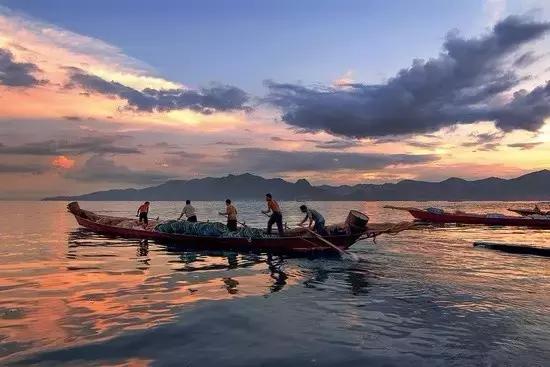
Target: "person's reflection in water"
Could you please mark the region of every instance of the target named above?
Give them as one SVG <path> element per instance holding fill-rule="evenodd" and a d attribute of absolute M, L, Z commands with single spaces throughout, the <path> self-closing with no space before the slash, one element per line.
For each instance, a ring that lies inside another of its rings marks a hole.
<path fill-rule="evenodd" d="M 195 262 L 198 258 L 198 253 L 196 252 L 190 251 L 192 252 L 184 252 L 179 255 L 179 256 L 183 263 L 188 264 Z"/>
<path fill-rule="evenodd" d="M 233 279 L 230 277 L 225 277 L 227 278 L 223 278 L 223 281 L 227 290 L 229 294 L 234 294 L 238 293 L 238 291 L 237 287 L 239 284 L 239 282 L 237 280 Z"/>
<path fill-rule="evenodd" d="M 344 269 L 340 268 L 336 269 L 328 269 L 321 267 L 317 267 L 312 270 L 313 272 L 311 277 L 303 282 L 304 286 L 308 288 L 316 288 L 316 285 L 325 283 L 330 278 L 338 279 L 342 280 L 350 286 L 351 293 L 354 295 L 358 295 L 367 293 L 367 289 L 369 285 L 368 279 L 368 271 L 364 269 L 356 268 Z M 343 275 L 345 278 L 341 279 Z"/>
<path fill-rule="evenodd" d="M 312 277 L 308 279 L 303 282 L 304 286 L 308 288 L 316 288 L 315 285 L 317 283 L 321 283 L 325 282 L 328 278 L 330 272 L 325 269 L 321 267 L 317 267 L 312 269 L 313 275 Z"/>
<path fill-rule="evenodd" d="M 364 294 L 368 292 L 367 289 L 369 285 L 367 279 L 367 275 L 368 275 L 366 271 L 361 269 L 348 270 L 346 280 L 350 285 L 352 294 L 355 295 Z"/>
<path fill-rule="evenodd" d="M 228 265 L 228 269 L 233 269 L 238 268 L 239 264 L 237 254 L 235 253 L 228 253 L 227 255 Z"/>
<path fill-rule="evenodd" d="M 140 240 L 139 245 L 137 249 L 138 262 L 143 264 L 146 266 L 144 267 L 137 267 L 140 269 L 145 269 L 149 268 L 150 264 L 150 258 L 148 257 L 149 251 L 149 246 L 147 238 L 142 240 Z M 139 259 L 139 258 L 143 258 L 144 259 Z"/>
<path fill-rule="evenodd" d="M 274 283 L 270 288 L 270 292 L 273 293 L 277 292 L 283 289 L 287 283 L 286 281 L 288 278 L 287 274 L 281 269 L 284 263 L 284 259 L 280 256 L 275 262 L 271 254 L 267 254 L 266 263 L 270 271 L 270 275 L 273 280 L 274 278 Z"/>

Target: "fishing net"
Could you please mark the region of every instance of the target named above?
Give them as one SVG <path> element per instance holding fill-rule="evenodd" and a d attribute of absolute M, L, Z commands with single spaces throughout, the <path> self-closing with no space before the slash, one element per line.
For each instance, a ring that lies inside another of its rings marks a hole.
<path fill-rule="evenodd" d="M 261 229 L 249 227 L 242 227 L 235 231 L 230 231 L 225 224 L 217 222 L 195 222 L 171 220 L 157 225 L 154 231 L 173 234 L 182 234 L 198 236 L 218 237 L 227 238 L 260 238 L 277 237 L 274 235 L 268 235 Z"/>
<path fill-rule="evenodd" d="M 443 209 L 434 207 L 431 207 L 426 209 L 426 211 L 430 213 L 435 214 L 441 215 L 445 213 L 445 211 Z"/>

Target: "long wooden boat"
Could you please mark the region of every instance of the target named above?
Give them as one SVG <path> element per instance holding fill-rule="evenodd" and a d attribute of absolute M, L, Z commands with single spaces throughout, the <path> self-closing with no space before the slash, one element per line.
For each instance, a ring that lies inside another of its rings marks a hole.
<path fill-rule="evenodd" d="M 154 226 L 158 223 L 152 220 L 146 229 L 140 228 L 125 228 L 115 225 L 104 224 L 100 222 L 114 222 L 118 220 L 135 221 L 135 219 L 106 216 L 97 214 L 80 208 L 77 202 L 70 202 L 67 207 L 69 212 L 73 214 L 79 225 L 95 232 L 110 236 L 139 239 L 146 239 L 164 243 L 184 245 L 194 249 L 217 249 L 243 251 L 253 251 L 257 250 L 268 251 L 275 253 L 287 253 L 298 252 L 302 253 L 335 252 L 335 249 L 328 246 L 320 239 L 309 233 L 291 231 L 283 236 L 277 236 L 261 238 L 227 237 L 201 236 L 184 234 L 164 233 L 155 231 Z M 384 224 L 366 227 L 359 230 L 352 225 L 348 233 L 323 236 L 323 238 L 341 249 L 347 249 L 361 238 L 371 238 L 383 233 L 395 233 L 412 227 L 413 223 L 404 223 L 396 224 Z M 355 211 L 351 212 L 363 214 Z"/>
<path fill-rule="evenodd" d="M 400 207 L 386 206 L 386 208 L 408 211 L 413 217 L 423 222 L 442 223 L 476 224 L 494 226 L 524 226 L 528 227 L 550 229 L 550 218 L 546 219 L 514 216 L 467 213 L 458 211 L 456 212 L 445 212 L 437 213 L 432 211 L 410 207 Z"/>

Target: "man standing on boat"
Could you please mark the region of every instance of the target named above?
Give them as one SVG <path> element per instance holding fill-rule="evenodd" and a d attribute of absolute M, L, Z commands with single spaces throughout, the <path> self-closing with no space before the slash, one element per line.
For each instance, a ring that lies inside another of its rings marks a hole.
<path fill-rule="evenodd" d="M 277 225 L 278 231 L 281 236 L 284 234 L 282 219 L 282 213 L 280 208 L 277 202 L 273 199 L 271 193 L 266 193 L 267 210 L 261 212 L 267 216 L 271 211 L 271 214 L 267 224 L 267 234 L 271 234 L 272 227 L 275 222 Z"/>
<path fill-rule="evenodd" d="M 144 227 L 148 225 L 148 214 L 150 203 L 151 202 L 147 201 L 144 203 L 138 208 L 137 215 L 135 215 L 139 217 L 139 223 L 144 223 Z"/>
<path fill-rule="evenodd" d="M 195 208 L 191 205 L 191 201 L 190 200 L 186 200 L 186 204 L 183 209 L 178 219 L 179 221 L 184 215 L 186 216 L 186 220 L 190 222 L 197 222 L 196 212 Z"/>
<path fill-rule="evenodd" d="M 319 212 L 314 209 L 310 209 L 305 205 L 301 205 L 300 208 L 301 212 L 306 214 L 305 218 L 302 221 L 298 226 L 302 226 L 309 218 L 309 223 L 308 228 L 312 229 L 311 228 L 314 222 L 313 230 L 320 235 L 326 235 L 325 224 L 325 220 L 323 216 Z"/>
<path fill-rule="evenodd" d="M 237 231 L 237 210 L 234 205 L 231 204 L 231 200 L 230 199 L 226 199 L 225 204 L 226 202 L 226 211 L 224 212 L 219 212 L 220 215 L 226 215 L 227 217 L 227 226 L 230 231 Z"/>

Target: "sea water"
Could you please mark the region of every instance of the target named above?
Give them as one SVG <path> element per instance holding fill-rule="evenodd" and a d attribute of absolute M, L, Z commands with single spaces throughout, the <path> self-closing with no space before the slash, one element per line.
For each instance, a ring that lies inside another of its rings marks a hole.
<path fill-rule="evenodd" d="M 413 365 L 417 366 L 504 365 L 541 366 L 550 364 L 550 258 L 503 253 L 472 247 L 474 241 L 520 243 L 550 247 L 550 230 L 455 225 L 431 226 L 357 243 L 350 249 L 360 260 L 353 262 L 334 257 L 297 258 L 264 254 L 245 254 L 223 251 L 195 252 L 145 241 L 107 238 L 79 228 L 63 202 L 0 202 L 0 319 L 0 364 L 72 365 L 245 366 Z M 343 221 L 350 208 L 368 213 L 372 222 L 393 222 L 411 220 L 409 213 L 384 209 L 384 204 L 506 213 L 508 207 L 532 207 L 534 203 L 412 202 L 313 202 L 308 204 L 322 213 L 329 224 Z M 103 214 L 134 217 L 139 202 L 81 202 L 81 207 Z M 252 226 L 264 227 L 267 219 L 260 212 L 266 204 L 260 201 L 236 201 L 240 220 Z M 179 215 L 183 202 L 152 202 L 150 218 L 172 219 Z M 224 208 L 223 202 L 194 202 L 200 220 L 224 220 L 216 213 Z M 298 202 L 282 202 L 286 222 L 291 227 L 302 219 Z"/>

